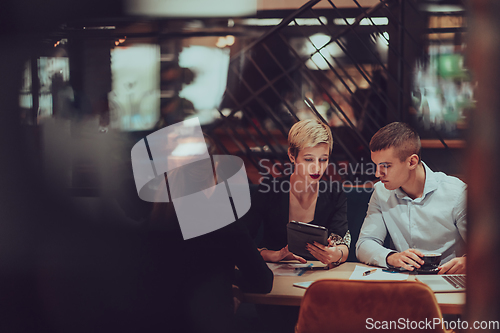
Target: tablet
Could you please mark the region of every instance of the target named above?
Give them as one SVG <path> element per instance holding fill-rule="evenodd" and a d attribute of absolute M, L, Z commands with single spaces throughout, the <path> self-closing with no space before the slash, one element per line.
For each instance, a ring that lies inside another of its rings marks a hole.
<path fill-rule="evenodd" d="M 287 233 L 288 247 L 289 251 L 293 253 L 306 259 L 317 260 L 310 253 L 306 248 L 307 243 L 311 243 L 311 245 L 315 241 L 323 245 L 327 245 L 328 231 L 325 227 L 319 226 L 312 224 L 292 221 L 287 224 Z"/>

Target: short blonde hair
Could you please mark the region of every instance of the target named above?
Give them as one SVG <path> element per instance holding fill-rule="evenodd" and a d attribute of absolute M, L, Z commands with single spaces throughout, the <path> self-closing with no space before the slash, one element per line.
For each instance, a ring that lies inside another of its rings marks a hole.
<path fill-rule="evenodd" d="M 288 136 L 289 151 L 292 156 L 297 157 L 300 150 L 307 148 L 314 147 L 322 142 L 328 144 L 329 149 L 329 153 L 331 153 L 333 146 L 333 139 L 330 127 L 317 119 L 308 119 L 306 120 L 302 120 L 294 124 L 290 130 Z"/>

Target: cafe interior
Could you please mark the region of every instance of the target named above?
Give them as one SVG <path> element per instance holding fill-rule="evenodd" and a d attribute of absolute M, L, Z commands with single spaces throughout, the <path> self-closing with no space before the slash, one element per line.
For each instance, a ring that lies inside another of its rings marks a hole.
<path fill-rule="evenodd" d="M 408 318 L 420 321 L 415 309 L 432 308 L 432 316 L 468 324 L 451 328 L 458 332 L 474 331 L 473 323 L 490 323 L 479 327 L 486 332 L 499 331 L 500 312 L 499 268 L 495 263 L 500 252 L 499 192 L 500 148 L 499 127 L 500 85 L 500 3 L 496 0 L 157 0 L 63 1 L 7 0 L 0 16 L 0 127 L 2 159 L 0 214 L 0 332 L 294 332 L 359 332 L 376 309 L 381 318 Z M 379 281 L 373 290 L 348 279 L 359 263 L 353 244 L 346 263 L 327 271 L 308 272 L 294 280 L 275 271 L 272 290 L 247 294 L 234 285 L 232 327 L 215 313 L 220 304 L 216 286 L 210 294 L 209 267 L 220 258 L 218 253 L 200 249 L 192 257 L 183 255 L 194 242 L 152 248 L 169 231 L 149 222 L 150 203 L 141 199 L 130 151 L 145 138 L 172 125 L 194 119 L 220 155 L 237 156 L 243 163 L 251 196 L 264 176 L 281 177 L 292 167 L 287 154 L 288 131 L 298 120 L 318 119 L 331 128 L 334 146 L 324 178 L 342 184 L 347 198 L 349 231 L 355 245 L 376 179 L 370 155 L 369 139 L 382 127 L 396 120 L 410 124 L 421 136 L 422 158 L 431 169 L 454 176 L 467 183 L 467 290 L 455 293 L 429 293 L 413 281 L 409 286 Z M 332 283 L 316 302 L 317 310 L 305 309 L 307 289 L 292 286 L 293 282 L 332 278 Z M 294 310 L 296 314 L 272 324 L 259 308 L 263 305 Z M 177 309 L 191 306 L 191 317 L 177 317 Z M 366 297 L 371 300 L 370 309 L 357 305 Z M 162 265 L 162 278 L 154 277 L 158 265 Z M 392 301 L 382 301 L 386 292 L 392 294 Z"/>

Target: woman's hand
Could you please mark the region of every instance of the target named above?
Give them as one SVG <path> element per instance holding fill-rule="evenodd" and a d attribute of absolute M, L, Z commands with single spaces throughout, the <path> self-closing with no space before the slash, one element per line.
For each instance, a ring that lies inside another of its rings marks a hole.
<path fill-rule="evenodd" d="M 266 262 L 278 262 L 282 260 L 297 260 L 302 263 L 306 263 L 307 261 L 303 258 L 292 253 L 288 250 L 288 245 L 278 251 L 267 250 L 267 249 L 261 251 L 261 255 Z"/>
<path fill-rule="evenodd" d="M 334 247 L 336 245 L 335 242 L 335 237 L 333 234 L 329 236 L 327 240 L 329 248 L 330 247 Z"/>
<path fill-rule="evenodd" d="M 347 257 L 343 250 L 338 247 L 333 247 L 325 246 L 319 243 L 315 242 L 312 244 L 307 244 L 307 249 L 311 254 L 313 256 L 324 264 L 328 264 L 339 261 L 339 259 L 343 259 Z"/>

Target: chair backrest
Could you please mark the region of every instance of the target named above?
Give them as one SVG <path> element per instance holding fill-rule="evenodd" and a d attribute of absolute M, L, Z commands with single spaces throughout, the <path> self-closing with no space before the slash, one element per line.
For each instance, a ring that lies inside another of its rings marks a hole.
<path fill-rule="evenodd" d="M 344 187 L 344 192 L 347 199 L 347 216 L 349 229 L 351 237 L 351 245 L 347 261 L 352 262 L 360 262 L 356 257 L 356 242 L 358 241 L 360 230 L 365 219 L 369 202 L 374 188 L 362 188 Z M 388 233 L 383 244 L 384 247 L 388 248 L 392 248 L 390 235 Z"/>
<path fill-rule="evenodd" d="M 432 290 L 425 284 L 415 281 L 363 281 L 341 280 L 321 280 L 312 284 L 307 290 L 302 301 L 298 321 L 296 327 L 296 333 L 305 333 L 360 332 L 381 330 L 385 332 L 390 331 L 398 332 L 413 331 L 436 332 L 447 332 L 442 326 L 442 315 Z"/>
<path fill-rule="evenodd" d="M 359 237 L 360 230 L 365 218 L 368 207 L 368 203 L 372 194 L 372 189 L 358 188 L 352 188 L 344 187 L 344 192 L 347 199 L 347 216 L 349 229 L 351 237 L 351 245 L 347 261 L 352 262 L 358 262 L 355 249 L 356 247 L 356 243 Z"/>

